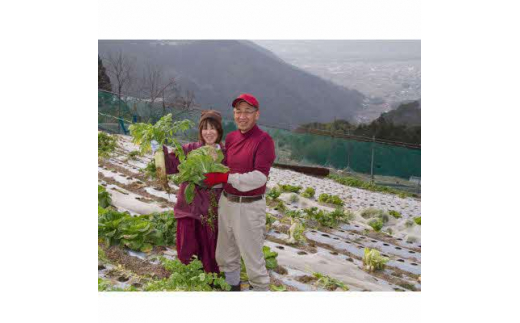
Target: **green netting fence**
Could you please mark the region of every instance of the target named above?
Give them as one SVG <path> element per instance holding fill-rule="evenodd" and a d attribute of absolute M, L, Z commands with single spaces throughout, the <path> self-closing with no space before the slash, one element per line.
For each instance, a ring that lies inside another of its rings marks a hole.
<path fill-rule="evenodd" d="M 381 140 L 368 138 L 358 138 L 354 139 L 346 137 L 339 138 L 308 133 L 296 133 L 292 131 L 271 127 L 260 122 L 260 127 L 269 133 L 275 142 L 278 163 L 327 167 L 367 175 L 396 177 L 408 180 L 415 177 L 420 178 L 421 174 L 421 152 L 419 145 L 412 148 L 394 143 L 385 143 Z M 201 112 L 196 110 L 185 111 L 157 102 L 153 104 L 147 101 L 129 97 L 122 97 L 120 101 L 115 94 L 99 90 L 98 95 L 98 129 L 113 133 L 128 134 L 128 127 L 131 123 L 140 122 L 154 123 L 167 113 L 172 113 L 175 119 L 184 119 L 189 118 L 197 124 Z M 224 138 L 230 132 L 237 129 L 232 119 L 223 119 Z M 184 139 L 197 140 L 197 129 L 193 129 Z"/>

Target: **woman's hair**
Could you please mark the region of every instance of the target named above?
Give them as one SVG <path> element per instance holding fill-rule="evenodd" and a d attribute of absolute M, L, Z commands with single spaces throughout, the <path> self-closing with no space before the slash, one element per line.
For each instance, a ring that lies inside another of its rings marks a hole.
<path fill-rule="evenodd" d="M 220 144 L 223 136 L 223 129 L 221 123 L 211 118 L 207 118 L 202 120 L 199 124 L 199 141 L 203 142 L 205 144 L 204 138 L 203 138 L 202 134 L 202 130 L 207 128 L 208 124 L 211 125 L 216 129 L 218 134 L 217 138 L 216 143 Z"/>

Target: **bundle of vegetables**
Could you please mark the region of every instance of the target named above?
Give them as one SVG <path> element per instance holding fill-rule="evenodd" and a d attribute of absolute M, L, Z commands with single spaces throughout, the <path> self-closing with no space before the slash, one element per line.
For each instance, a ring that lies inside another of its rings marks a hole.
<path fill-rule="evenodd" d="M 364 248 L 364 255 L 362 259 L 366 270 L 373 272 L 375 270 L 383 270 L 385 266 L 385 265 L 389 260 L 389 258 L 381 256 L 379 251 L 375 249 Z"/>
<path fill-rule="evenodd" d="M 191 151 L 185 157 L 182 148 L 180 148 L 181 154 L 177 148 L 175 151 L 180 161 L 180 165 L 178 167 L 179 173 L 173 176 L 175 184 L 179 184 L 185 182 L 189 182 L 184 192 L 187 204 L 191 204 L 194 197 L 195 185 L 202 185 L 202 183 L 205 178 L 204 174 L 214 172 L 225 173 L 229 171 L 229 168 L 221 164 L 221 163 L 224 158 L 222 151 L 209 146 L 204 146 Z"/>
<path fill-rule="evenodd" d="M 163 150 L 161 149 L 162 145 L 175 144 L 176 150 L 176 154 L 184 154 L 180 145 L 177 140 L 172 136 L 175 134 L 185 132 L 194 126 L 194 124 L 191 120 L 173 121 L 172 114 L 165 115 L 154 125 L 143 123 L 132 124 L 129 128 L 134 143 L 140 146 L 140 151 L 142 155 L 151 151 L 151 145 L 154 140 L 158 143 L 159 148 L 154 155 L 157 177 L 166 192 L 170 193 L 170 188 L 168 184 L 168 179 L 166 175 L 165 160 Z"/>

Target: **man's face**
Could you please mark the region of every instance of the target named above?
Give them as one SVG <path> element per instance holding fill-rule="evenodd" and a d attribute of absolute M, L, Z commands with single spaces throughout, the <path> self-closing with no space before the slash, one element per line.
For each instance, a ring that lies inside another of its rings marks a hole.
<path fill-rule="evenodd" d="M 234 109 L 234 119 L 238 129 L 243 133 L 248 131 L 253 128 L 259 118 L 260 113 L 256 108 L 250 105 L 247 102 L 243 101 L 237 104 Z"/>

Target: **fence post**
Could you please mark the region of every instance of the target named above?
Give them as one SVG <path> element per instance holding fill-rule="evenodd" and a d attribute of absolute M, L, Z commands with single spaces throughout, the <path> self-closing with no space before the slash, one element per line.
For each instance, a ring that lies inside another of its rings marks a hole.
<path fill-rule="evenodd" d="M 350 165 L 350 158 L 351 148 L 350 139 L 349 137 L 347 140 L 347 169 L 346 167 L 347 173 L 350 173 L 351 170 Z M 348 129 L 348 136 L 350 137 L 350 129 Z"/>
<path fill-rule="evenodd" d="M 375 134 L 373 137 L 372 145 L 372 149 L 371 166 L 371 182 L 373 185 L 374 181 L 374 175 L 373 171 L 374 159 L 374 152 L 375 138 Z"/>

